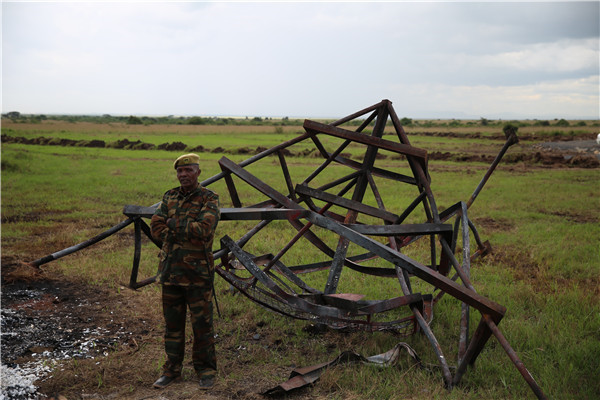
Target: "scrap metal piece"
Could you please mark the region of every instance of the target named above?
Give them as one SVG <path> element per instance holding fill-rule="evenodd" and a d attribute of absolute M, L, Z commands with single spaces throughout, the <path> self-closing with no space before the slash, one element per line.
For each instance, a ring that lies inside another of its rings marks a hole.
<path fill-rule="evenodd" d="M 415 350 L 406 343 L 400 342 L 387 352 L 367 357 L 365 357 L 353 351 L 344 351 L 334 359 L 330 361 L 306 367 L 297 368 L 292 371 L 288 380 L 278 385 L 263 392 L 262 395 L 272 396 L 276 396 L 296 390 L 314 383 L 329 368 L 343 364 L 349 364 L 362 363 L 375 365 L 381 367 L 393 366 L 399 362 L 401 351 L 405 350 L 407 354 L 417 366 L 422 367 L 421 361 Z"/>

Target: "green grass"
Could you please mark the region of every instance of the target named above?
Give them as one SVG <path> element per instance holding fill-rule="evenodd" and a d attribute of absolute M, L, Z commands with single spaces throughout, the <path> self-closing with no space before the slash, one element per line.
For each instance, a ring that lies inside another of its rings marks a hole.
<path fill-rule="evenodd" d="M 499 327 L 549 398 L 565 399 L 576 398 L 591 399 L 600 397 L 597 378 L 600 374 L 600 305 L 598 299 L 600 268 L 600 227 L 598 223 L 598 170 L 521 168 L 500 166 L 468 212 L 484 240 L 489 239 L 496 253 L 473 264 L 472 281 L 478 292 L 509 309 Z M 6 144 L 2 145 L 2 234 L 3 256 L 27 262 L 87 239 L 125 219 L 121 212 L 125 204 L 150 205 L 159 201 L 163 192 L 177 184 L 171 164 L 177 153 L 156 150 L 148 151 Z M 405 359 L 398 368 L 380 369 L 362 365 L 338 367 L 325 373 L 314 389 L 316 395 L 331 398 L 437 398 L 460 399 L 498 398 L 534 398 L 532 393 L 497 341 L 492 337 L 478 359 L 476 368 L 468 370 L 458 387 L 447 393 L 438 368 L 418 369 Z M 437 363 L 428 340 L 420 334 L 403 339 L 382 333 L 330 333 L 315 337 L 301 330 L 307 323 L 285 319 L 262 309 L 240 295 L 220 295 L 219 302 L 223 315 L 217 322 L 217 330 L 229 343 L 248 346 L 247 336 L 259 320 L 282 340 L 281 351 L 254 346 L 238 360 L 266 380 L 270 368 L 289 369 L 290 365 L 304 366 L 330 360 L 343 350 L 354 350 L 366 356 L 385 352 L 402 339 L 410 344 L 427 364 Z M 120 236 L 54 262 L 55 268 L 93 284 L 118 288 L 120 283 L 128 282 L 133 252 L 133 237 Z M 432 187 L 440 210 L 468 199 L 485 172 L 485 164 L 431 162 Z M 432 327 L 451 365 L 455 365 L 460 304 L 447 294 L 436 307 Z M 344 269 L 339 291 L 365 293 L 370 300 L 400 295 L 397 280 L 367 277 Z M 296 233 L 283 222 L 274 222 L 260 239 L 250 243 L 255 254 L 276 252 Z M 382 192 L 394 193 L 386 202 L 388 209 L 403 210 L 417 194 L 415 187 L 376 180 Z M 247 169 L 280 191 L 286 191 L 277 157 L 269 157 Z M 226 142 L 239 146 L 269 146 L 288 136 L 266 132 L 257 136 L 231 133 Z M 286 256 L 286 265 L 319 261 L 323 258 L 303 239 Z M 321 158 L 288 158 L 293 181 L 298 182 L 321 163 Z M 153 276 L 156 266 L 156 247 L 145 241 L 139 277 Z M 239 237 L 253 223 L 221 221 L 216 236 Z M 202 153 L 202 180 L 221 171 L 217 163 L 222 154 Z M 236 180 L 244 205 L 263 201 L 265 197 Z M 159 132 L 154 136 L 143 135 L 142 141 L 156 142 L 192 139 L 175 132 Z M 421 241 L 406 248 L 406 253 L 420 260 L 428 258 L 428 244 Z M 323 290 L 327 271 L 300 276 L 310 285 Z M 224 142 L 222 135 L 208 134 L 193 139 L 208 148 Z M 409 175 L 405 160 L 380 160 L 381 165 Z M 223 208 L 232 206 L 222 181 L 210 187 L 221 194 Z M 327 170 L 327 175 L 310 184 L 314 187 L 343 171 L 338 166 Z M 217 293 L 227 292 L 228 284 L 217 278 Z M 423 222 L 423 212 L 416 212 L 407 222 Z M 471 333 L 476 329 L 479 314 L 472 310 Z M 92 138 L 88 133 L 73 131 L 71 138 Z M 432 291 L 430 285 L 414 283 L 424 294 Z M 325 234 L 327 243 L 334 248 L 338 237 Z M 425 148 L 435 144 L 435 138 L 428 137 L 422 142 Z M 249 374 L 233 368 L 231 379 Z M 97 379 L 92 385 L 100 390 L 108 384 Z M 238 163 L 250 155 L 228 155 Z M 222 349 L 223 363 L 234 363 Z M 53 132 L 59 137 L 68 137 L 67 132 Z M 460 148 L 460 139 L 453 139 L 453 146 Z M 107 133 L 96 132 L 97 138 L 106 138 Z M 155 296 L 156 286 L 145 289 Z"/>

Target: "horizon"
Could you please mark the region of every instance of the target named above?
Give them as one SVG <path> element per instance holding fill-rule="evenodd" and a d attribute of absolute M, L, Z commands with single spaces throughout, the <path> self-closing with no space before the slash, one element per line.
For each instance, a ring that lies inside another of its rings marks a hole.
<path fill-rule="evenodd" d="M 247 116 L 292 116 L 309 115 L 313 118 L 337 118 L 389 98 L 398 114 L 417 119 L 600 119 L 600 2 L 381 2 L 372 3 L 258 2 L 2 2 L 2 112 L 17 111 L 26 114 L 226 115 Z"/>
<path fill-rule="evenodd" d="M 190 118 L 197 117 L 211 119 L 249 119 L 256 118 L 277 120 L 282 119 L 298 120 L 305 119 L 322 119 L 320 120 L 338 119 L 344 117 L 345 115 L 327 117 L 323 116 L 285 116 L 263 115 L 215 115 L 193 114 L 131 114 L 127 113 L 123 114 L 97 113 L 23 113 L 17 110 L 1 113 L 2 117 L 8 118 L 7 115 L 12 112 L 17 112 L 23 117 L 34 117 L 38 116 L 53 117 L 105 117 L 126 118 L 132 116 L 142 118 Z M 571 118 L 566 118 L 561 116 L 537 118 L 499 118 L 477 117 L 420 117 L 402 116 L 398 115 L 399 118 L 406 118 L 417 121 L 430 120 L 448 120 L 471 121 L 479 121 L 483 119 L 490 121 L 507 121 L 511 120 L 530 121 L 557 120 L 563 119 L 573 121 L 600 121 L 600 118 L 595 117 Z"/>

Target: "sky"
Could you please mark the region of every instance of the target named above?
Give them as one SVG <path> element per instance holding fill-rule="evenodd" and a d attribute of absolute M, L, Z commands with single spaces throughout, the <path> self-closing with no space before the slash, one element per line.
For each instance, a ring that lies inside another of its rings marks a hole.
<path fill-rule="evenodd" d="M 95 114 L 157 116 L 176 115 L 314 118 L 341 118 L 388 98 L 399 117 L 477 119 L 600 119 L 600 1 L 573 2 L 177 2 L 2 2 L 2 112 L 18 111 L 25 114 Z"/>

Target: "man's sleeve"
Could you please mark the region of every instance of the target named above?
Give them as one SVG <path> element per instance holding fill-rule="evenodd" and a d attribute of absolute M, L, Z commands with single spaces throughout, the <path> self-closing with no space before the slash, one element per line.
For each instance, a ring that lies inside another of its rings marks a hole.
<path fill-rule="evenodd" d="M 166 222 L 167 220 L 167 207 L 166 202 L 163 196 L 163 200 L 157 208 L 154 214 L 151 219 L 151 232 L 154 239 L 164 242 L 166 239 L 169 229 Z"/>
<path fill-rule="evenodd" d="M 194 220 L 188 220 L 185 229 L 185 235 L 189 238 L 193 238 L 207 242 L 213 238 L 220 216 L 220 209 L 219 198 L 217 194 L 211 192 L 202 210 Z"/>

